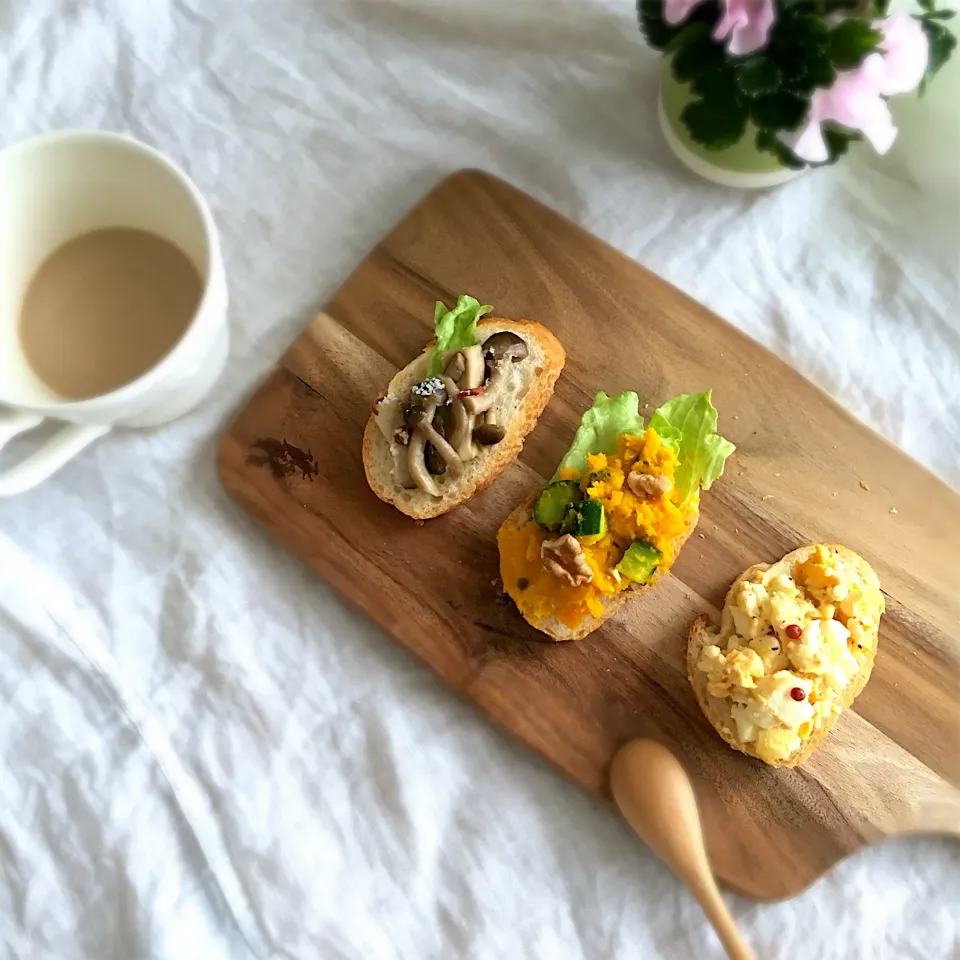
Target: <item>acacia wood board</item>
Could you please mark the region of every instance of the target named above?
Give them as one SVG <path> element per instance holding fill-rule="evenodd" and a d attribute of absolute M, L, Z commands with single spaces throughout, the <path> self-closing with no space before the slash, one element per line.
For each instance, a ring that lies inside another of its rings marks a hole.
<path fill-rule="evenodd" d="M 219 472 L 225 490 L 273 534 L 402 645 L 582 788 L 609 804 L 608 767 L 617 746 L 634 737 L 655 737 L 676 751 L 695 780 L 712 867 L 721 883 L 759 899 L 795 894 L 857 848 L 888 835 L 916 831 L 960 835 L 960 597 L 960 496 L 854 418 L 782 361 L 666 282 L 527 196 L 484 173 L 465 170 L 441 182 L 363 261 L 230 424 L 219 449 Z M 515 504 L 551 476 L 594 392 L 633 389 L 651 410 L 674 394 L 713 388 L 722 433 L 738 445 L 722 479 L 703 497 L 700 524 L 667 578 L 586 639 L 564 644 L 545 642 L 498 593 L 497 527 Z M 729 749 L 701 715 L 684 674 L 685 639 L 690 622 L 701 611 L 716 617 L 731 580 L 755 561 L 772 561 L 809 541 L 841 541 L 870 560 L 888 599 L 873 678 L 853 708 L 842 715 L 824 747 L 797 769 L 773 769 Z M 445 517 L 418 524 L 377 499 L 363 480 L 360 437 L 374 399 L 431 336 L 434 300 L 451 303 L 464 291 L 494 305 L 497 316 L 539 319 L 559 337 L 568 355 L 555 395 L 516 463 L 488 490 Z"/>

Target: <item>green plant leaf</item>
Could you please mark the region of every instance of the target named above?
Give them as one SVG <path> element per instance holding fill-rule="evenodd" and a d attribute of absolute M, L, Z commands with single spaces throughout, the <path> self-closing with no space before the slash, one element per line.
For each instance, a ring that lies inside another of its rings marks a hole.
<path fill-rule="evenodd" d="M 776 153 L 776 146 L 779 141 L 774 133 L 769 130 L 759 129 L 757 133 L 755 140 L 756 147 L 763 152 Z"/>
<path fill-rule="evenodd" d="M 734 145 L 743 137 L 749 115 L 746 106 L 736 98 L 711 95 L 686 105 L 680 118 L 693 140 L 709 149 L 719 150 Z"/>
<path fill-rule="evenodd" d="M 823 75 L 822 64 L 830 65 L 827 50 L 829 39 L 829 29 L 820 17 L 805 15 L 790 17 L 782 17 L 775 24 L 771 42 L 766 54 L 779 68 L 783 77 L 779 91 L 796 93 L 806 97 L 818 86 L 818 81 Z M 811 64 L 814 72 L 810 73 Z"/>
<path fill-rule="evenodd" d="M 927 14 L 925 19 L 942 21 L 946 21 L 952 19 L 957 15 L 957 11 L 955 10 L 944 9 Z"/>
<path fill-rule="evenodd" d="M 685 45 L 708 37 L 710 32 L 709 26 L 705 23 L 701 21 L 686 23 L 666 45 L 664 52 L 668 54 L 673 53 Z"/>
<path fill-rule="evenodd" d="M 771 130 L 758 130 L 755 142 L 758 149 L 773 154 L 781 165 L 790 169 L 806 169 L 806 162 L 795 156 L 777 137 Z"/>
<path fill-rule="evenodd" d="M 864 140 L 861 133 L 839 128 L 829 125 L 825 125 L 822 130 L 829 154 L 828 164 L 835 163 L 840 157 L 848 152 L 851 143 Z"/>
<path fill-rule="evenodd" d="M 782 89 L 808 99 L 816 89 L 828 87 L 832 85 L 836 77 L 836 72 L 825 53 L 818 53 L 810 57 L 805 66 L 805 71 L 802 76 L 796 77 L 784 82 Z"/>
<path fill-rule="evenodd" d="M 781 71 L 785 85 L 797 84 L 805 79 L 807 68 L 807 57 L 802 51 L 789 50 L 785 51 L 775 51 L 774 59 Z"/>
<path fill-rule="evenodd" d="M 775 62 L 764 56 L 752 56 L 738 62 L 736 66 L 736 76 L 739 88 L 747 97 L 753 97 L 767 93 L 775 92 L 779 87 L 782 81 L 782 72 Z"/>
<path fill-rule="evenodd" d="M 832 86 L 836 78 L 836 71 L 826 55 L 818 55 L 810 59 L 806 66 L 806 73 L 805 80 L 815 88 L 826 88 Z"/>
<path fill-rule="evenodd" d="M 700 73 L 690 81 L 690 90 L 700 98 L 707 97 L 722 87 L 726 92 L 733 83 L 733 97 L 737 96 L 736 84 L 729 75 L 728 64 L 722 63 Z"/>
<path fill-rule="evenodd" d="M 641 31 L 649 46 L 656 50 L 663 51 L 681 30 L 666 23 L 662 15 L 663 8 L 661 0 L 638 0 L 638 18 Z"/>
<path fill-rule="evenodd" d="M 780 0 L 781 16 L 792 16 L 803 15 L 817 12 L 817 4 L 812 0 Z"/>
<path fill-rule="evenodd" d="M 691 90 L 702 98 L 740 101 L 742 97 L 736 82 L 736 61 L 722 60 L 699 73 L 691 82 Z"/>
<path fill-rule="evenodd" d="M 919 0 L 919 5 L 925 12 L 929 13 L 934 12 L 935 8 L 935 0 Z"/>
<path fill-rule="evenodd" d="M 886 17 L 888 13 L 890 0 L 876 0 L 875 6 L 877 17 Z"/>
<path fill-rule="evenodd" d="M 852 69 L 860 65 L 868 54 L 874 51 L 883 38 L 883 32 L 873 29 L 869 21 L 856 18 L 849 18 L 840 23 L 830 31 L 828 50 L 830 60 L 833 66 L 840 70 Z"/>
<path fill-rule="evenodd" d="M 784 27 L 778 37 L 782 46 L 792 49 L 805 51 L 823 49 L 829 44 L 831 31 L 820 15 L 812 14 L 805 14 L 793 18 Z"/>
<path fill-rule="evenodd" d="M 937 22 L 922 18 L 920 22 L 929 42 L 929 58 L 926 72 L 920 86 L 921 96 L 925 91 L 928 83 L 945 64 L 950 58 L 957 45 L 957 38 L 948 28 Z"/>
<path fill-rule="evenodd" d="M 649 46 L 660 51 L 666 51 L 677 38 L 685 30 L 694 23 L 704 23 L 710 30 L 719 17 L 719 5 L 717 0 L 701 0 L 682 24 L 676 25 L 667 24 L 663 16 L 663 0 L 638 0 L 637 7 L 638 19 L 641 31 Z"/>
<path fill-rule="evenodd" d="M 683 45 L 673 57 L 672 66 L 673 75 L 680 82 L 689 82 L 695 79 L 700 74 L 719 68 L 724 62 L 725 57 L 723 47 L 712 41 L 707 35 Z"/>
<path fill-rule="evenodd" d="M 794 94 L 783 91 L 757 98 L 750 104 L 750 115 L 758 127 L 778 131 L 795 129 L 802 121 L 808 109 L 809 99 Z"/>

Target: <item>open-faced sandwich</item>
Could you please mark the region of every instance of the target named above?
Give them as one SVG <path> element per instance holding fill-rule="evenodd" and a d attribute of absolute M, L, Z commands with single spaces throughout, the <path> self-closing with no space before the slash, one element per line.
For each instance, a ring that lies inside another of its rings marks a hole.
<path fill-rule="evenodd" d="M 690 632 L 686 662 L 688 675 L 701 710 L 723 739 L 735 749 L 777 767 L 797 766 L 822 744 L 841 711 L 852 704 L 869 679 L 877 650 L 879 622 L 885 606 L 877 575 L 866 561 L 844 546 L 818 544 L 801 547 L 774 564 L 751 565 L 732 585 L 726 597 L 719 631 L 712 631 L 703 617 L 696 619 Z"/>
<path fill-rule="evenodd" d="M 363 459 L 367 481 L 377 496 L 411 517 L 424 520 L 448 512 L 491 483 L 520 453 L 526 435 L 532 430 L 550 398 L 565 361 L 565 352 L 555 336 L 538 322 L 480 318 L 493 309 L 469 296 L 461 296 L 452 311 L 438 301 L 435 312 L 436 338 L 421 355 L 394 376 L 385 395 L 377 400 L 364 432 Z"/>
<path fill-rule="evenodd" d="M 582 638 L 600 626 L 628 599 L 665 576 L 698 521 L 700 489 L 707 489 L 722 472 L 725 460 L 734 450 L 733 445 L 716 433 L 717 415 L 708 392 L 677 396 L 656 411 L 645 427 L 636 393 L 626 392 L 611 398 L 601 391 L 583 417 L 573 443 L 548 487 L 518 506 L 499 528 L 498 542 L 503 590 L 513 599 L 524 618 L 555 641 Z"/>

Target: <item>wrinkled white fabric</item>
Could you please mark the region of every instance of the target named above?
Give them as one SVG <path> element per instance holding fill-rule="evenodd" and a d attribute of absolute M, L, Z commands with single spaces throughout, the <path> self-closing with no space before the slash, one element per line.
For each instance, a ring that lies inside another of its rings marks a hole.
<path fill-rule="evenodd" d="M 8 0 L 0 5 L 0 143 L 56 128 L 87 126 L 125 130 L 173 154 L 209 196 L 220 226 L 232 293 L 233 356 L 216 395 L 183 420 L 152 432 L 117 432 L 97 443 L 43 487 L 0 506 L 0 956 L 33 960 L 281 957 L 302 960 L 477 960 L 720 957 L 720 949 L 687 892 L 615 818 L 485 721 L 265 536 L 221 491 L 213 471 L 218 434 L 260 377 L 380 236 L 442 176 L 462 166 L 482 166 L 522 187 L 662 275 L 777 352 L 867 422 L 957 486 L 960 482 L 960 341 L 956 253 L 931 226 L 943 205 L 897 170 L 866 156 L 771 192 L 744 195 L 697 182 L 676 166 L 660 137 L 655 108 L 657 63 L 637 36 L 632 0 Z M 789 903 L 763 904 L 729 898 L 748 938 L 765 960 L 957 960 L 960 865 L 957 843 L 913 837 L 861 852 Z"/>

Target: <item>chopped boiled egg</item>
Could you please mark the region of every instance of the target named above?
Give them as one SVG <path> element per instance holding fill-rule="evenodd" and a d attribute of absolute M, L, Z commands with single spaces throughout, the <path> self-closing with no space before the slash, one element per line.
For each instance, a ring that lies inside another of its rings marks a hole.
<path fill-rule="evenodd" d="M 758 756 L 767 761 L 787 760 L 809 737 L 842 709 L 836 698 L 864 666 L 876 642 L 878 622 L 885 606 L 877 583 L 862 583 L 853 561 L 843 559 L 837 549 L 817 544 L 801 562 L 785 560 L 754 572 L 735 585 L 724 608 L 718 642 L 703 649 L 697 667 L 706 674 L 709 695 L 729 699 L 731 716 L 741 742 L 754 745 Z"/>

